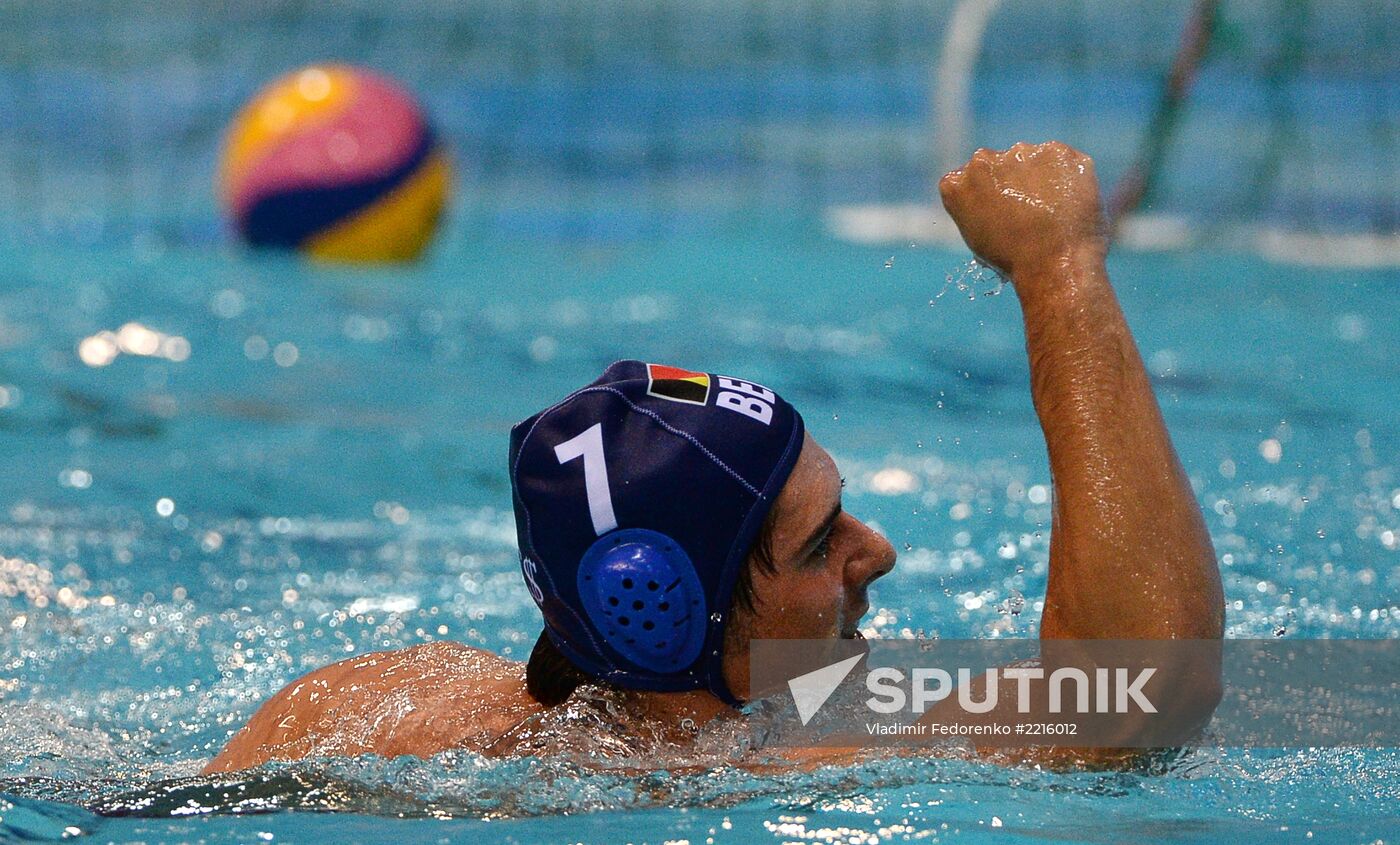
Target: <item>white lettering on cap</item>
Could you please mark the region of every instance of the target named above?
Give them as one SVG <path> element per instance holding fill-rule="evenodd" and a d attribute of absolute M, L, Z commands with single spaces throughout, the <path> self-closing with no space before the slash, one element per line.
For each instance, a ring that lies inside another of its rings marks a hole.
<path fill-rule="evenodd" d="M 716 405 L 742 414 L 767 425 L 771 424 L 773 413 L 773 403 L 777 400 L 774 392 L 760 385 L 718 375 L 718 382 L 721 389 L 716 398 Z"/>

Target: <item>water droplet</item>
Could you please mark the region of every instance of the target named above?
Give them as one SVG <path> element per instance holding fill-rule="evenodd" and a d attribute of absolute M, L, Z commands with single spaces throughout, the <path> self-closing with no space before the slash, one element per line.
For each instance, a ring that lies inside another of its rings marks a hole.
<path fill-rule="evenodd" d="M 1025 605 L 1025 600 L 1023 595 L 1018 591 L 1013 590 L 1003 602 L 997 607 L 998 611 L 1004 615 L 1018 616 L 1023 612 Z"/>
<path fill-rule="evenodd" d="M 1325 539 L 1326 535 L 1325 530 L 1321 529 L 1317 529 L 1316 536 L 1321 539 Z"/>
<path fill-rule="evenodd" d="M 1286 634 L 1287 630 L 1285 626 L 1279 625 L 1274 628 L 1273 633 L 1274 637 L 1282 637 Z"/>
<path fill-rule="evenodd" d="M 906 542 L 904 545 L 904 549 L 907 553 L 907 551 L 912 551 L 913 547 L 911 543 Z"/>
<path fill-rule="evenodd" d="M 890 269 L 894 264 L 895 256 L 890 256 L 884 263 L 884 269 Z"/>
<path fill-rule="evenodd" d="M 719 623 L 723 621 L 723 614 L 717 612 L 710 614 L 710 621 L 713 623 Z"/>

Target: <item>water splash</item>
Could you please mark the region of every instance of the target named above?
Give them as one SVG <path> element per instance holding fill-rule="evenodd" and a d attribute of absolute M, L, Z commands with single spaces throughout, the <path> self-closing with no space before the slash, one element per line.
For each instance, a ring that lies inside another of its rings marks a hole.
<path fill-rule="evenodd" d="M 844 765 L 807 769 L 774 767 L 764 771 L 728 764 L 681 765 L 679 760 L 615 760 L 604 766 L 575 757 L 492 759 L 466 751 L 449 751 L 431 758 L 401 757 L 393 760 L 370 756 L 271 763 L 258 769 L 210 777 L 180 777 L 145 783 L 95 782 L 78 791 L 68 788 L 63 804 L 38 798 L 53 786 L 42 779 L 0 781 L 7 794 L 0 801 L 24 809 L 13 816 L 27 831 L 45 834 L 38 841 L 71 837 L 70 827 L 90 833 L 108 819 L 259 815 L 286 811 L 347 812 L 388 817 L 497 820 L 676 807 L 725 808 L 765 799 L 796 810 L 813 810 L 847 800 L 851 794 L 906 788 L 934 782 L 963 791 L 1010 788 L 1030 794 L 1077 796 L 1078 800 L 1117 799 L 1144 790 L 1145 779 L 1137 775 L 1085 773 L 1060 774 L 1012 769 L 974 759 L 874 756 Z M 1162 766 L 1158 774 L 1172 780 L 1218 777 L 1227 767 L 1214 752 L 1199 751 Z"/>
<path fill-rule="evenodd" d="M 1005 600 L 998 605 L 997 611 L 1003 615 L 1018 616 L 1023 612 L 1026 605 L 1025 597 L 1019 592 L 1013 589 Z"/>
<path fill-rule="evenodd" d="M 998 296 L 1010 282 L 998 271 L 974 258 L 947 274 L 943 288 L 928 302 L 931 307 L 951 289 L 955 289 L 961 293 L 966 294 L 969 300 L 975 300 L 979 293 L 984 296 Z"/>

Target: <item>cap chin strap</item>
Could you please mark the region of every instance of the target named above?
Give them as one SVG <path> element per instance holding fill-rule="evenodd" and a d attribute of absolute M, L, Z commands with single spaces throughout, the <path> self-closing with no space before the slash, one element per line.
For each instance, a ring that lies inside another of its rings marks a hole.
<path fill-rule="evenodd" d="M 721 661 L 715 661 L 713 669 L 707 673 L 708 690 L 727 705 L 736 709 L 742 709 L 747 703 L 739 700 L 729 689 L 723 677 Z"/>

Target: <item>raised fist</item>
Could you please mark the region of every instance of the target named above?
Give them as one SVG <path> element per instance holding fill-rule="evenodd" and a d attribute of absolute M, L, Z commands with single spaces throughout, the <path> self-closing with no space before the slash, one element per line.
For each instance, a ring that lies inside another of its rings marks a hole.
<path fill-rule="evenodd" d="M 945 175 L 939 185 L 943 203 L 958 227 L 963 239 L 978 258 L 1015 280 L 1050 268 L 1083 248 L 1105 250 L 1099 190 L 1091 158 L 1058 141 L 1035 145 L 1020 143 L 1003 152 L 979 149 L 964 166 Z"/>

